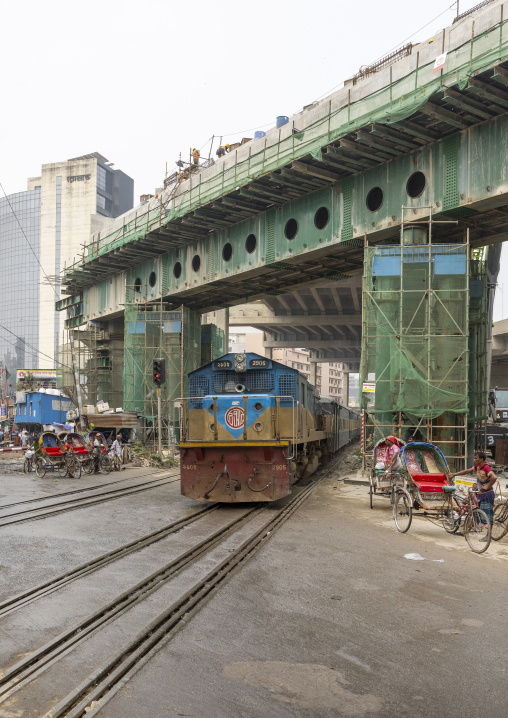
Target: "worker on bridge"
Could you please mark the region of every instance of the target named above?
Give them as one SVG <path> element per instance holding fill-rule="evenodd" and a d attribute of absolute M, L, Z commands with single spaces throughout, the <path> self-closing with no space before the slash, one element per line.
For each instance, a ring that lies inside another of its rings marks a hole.
<path fill-rule="evenodd" d="M 195 148 L 192 149 L 192 155 L 193 163 L 195 166 L 199 166 L 200 152 Z"/>
<path fill-rule="evenodd" d="M 226 143 L 225 145 L 221 145 L 217 150 L 216 153 L 219 158 L 225 156 L 225 154 L 229 152 L 230 148 L 229 144 Z"/>

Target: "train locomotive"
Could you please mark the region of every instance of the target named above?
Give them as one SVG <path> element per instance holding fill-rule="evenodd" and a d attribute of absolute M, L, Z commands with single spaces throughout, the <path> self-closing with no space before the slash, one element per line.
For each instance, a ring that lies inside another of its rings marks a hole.
<path fill-rule="evenodd" d="M 181 494 L 197 500 L 230 503 L 234 502 L 273 501 L 290 494 L 295 483 L 312 475 L 332 454 L 360 434 L 360 414 L 328 397 L 322 397 L 301 373 L 280 363 L 254 353 L 229 353 L 188 374 L 189 396 L 181 401 L 180 447 Z"/>

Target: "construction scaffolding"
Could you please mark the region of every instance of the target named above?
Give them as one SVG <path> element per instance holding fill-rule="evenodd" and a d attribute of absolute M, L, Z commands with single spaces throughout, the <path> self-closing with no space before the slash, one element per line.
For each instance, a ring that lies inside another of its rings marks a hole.
<path fill-rule="evenodd" d="M 126 411 L 136 411 L 145 419 L 147 441 L 155 441 L 155 429 L 157 425 L 157 390 L 152 378 L 153 359 L 164 359 L 166 380 L 161 389 L 161 411 L 162 445 L 169 447 L 179 438 L 173 425 L 176 401 L 187 394 L 187 374 L 202 365 L 203 354 L 208 362 L 224 353 L 224 333 L 216 328 L 207 327 L 202 337 L 201 314 L 182 306 L 177 312 L 161 300 L 153 304 L 146 301 L 130 302 L 125 307 L 124 362 L 123 384 L 124 388 L 123 406 Z"/>
<path fill-rule="evenodd" d="M 111 356 L 111 348 L 112 336 L 97 323 L 91 322 L 83 328 L 77 329 L 69 329 L 73 338 L 76 369 L 84 406 L 96 406 L 99 401 L 107 402 L 110 406 L 121 406 L 122 396 L 118 389 L 113 387 L 113 368 Z M 78 406 L 77 394 L 73 372 L 73 362 L 71 340 L 59 346 L 57 370 L 57 386 L 70 396 L 74 404 Z M 116 381 L 117 387 L 121 386 L 120 381 Z"/>
<path fill-rule="evenodd" d="M 455 470 L 465 468 L 475 447 L 475 433 L 485 420 L 486 392 L 486 280 L 484 259 L 476 254 L 472 260 L 469 244 L 432 244 L 432 215 L 429 223 L 402 224 L 400 245 L 369 247 L 365 249 L 363 292 L 363 325 L 361 378 L 362 402 L 365 415 L 365 434 L 374 442 L 392 433 L 405 441 L 412 434 L 439 446 Z"/>

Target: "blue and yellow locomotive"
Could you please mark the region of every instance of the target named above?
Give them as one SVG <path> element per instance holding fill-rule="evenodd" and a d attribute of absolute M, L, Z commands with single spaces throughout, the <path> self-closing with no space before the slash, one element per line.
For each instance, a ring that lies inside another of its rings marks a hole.
<path fill-rule="evenodd" d="M 294 483 L 313 474 L 330 455 L 359 435 L 360 415 L 327 397 L 321 397 L 303 374 L 282 364 L 253 353 L 239 354 L 230 353 L 189 374 L 189 397 L 182 401 L 180 454 L 181 476 L 181 494 L 198 500 L 228 502 L 273 501 L 289 494 Z"/>

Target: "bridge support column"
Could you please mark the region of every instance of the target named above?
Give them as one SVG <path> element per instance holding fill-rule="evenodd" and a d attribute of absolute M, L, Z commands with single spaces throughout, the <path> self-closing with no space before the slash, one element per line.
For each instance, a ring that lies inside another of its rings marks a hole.
<path fill-rule="evenodd" d="M 311 359 L 310 364 L 310 377 L 309 382 L 315 387 L 317 384 L 317 362 L 312 360 L 318 358 L 318 352 L 314 350 L 310 350 L 309 358 Z"/>
<path fill-rule="evenodd" d="M 229 353 L 229 307 L 222 310 L 217 310 L 215 313 L 215 323 L 218 327 L 224 331 L 224 339 L 225 353 Z"/>
<path fill-rule="evenodd" d="M 345 406 L 349 406 L 349 372 L 342 371 L 342 402 Z"/>

